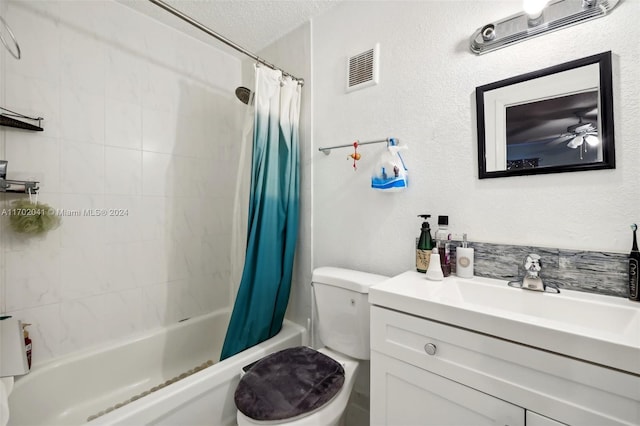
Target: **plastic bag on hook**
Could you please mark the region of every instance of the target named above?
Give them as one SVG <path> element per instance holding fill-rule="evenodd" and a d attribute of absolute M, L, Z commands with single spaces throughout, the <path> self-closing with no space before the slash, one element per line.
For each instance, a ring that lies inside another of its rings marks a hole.
<path fill-rule="evenodd" d="M 408 171 L 399 151 L 407 149 L 407 146 L 398 146 L 397 140 L 390 138 L 387 148 L 381 155 L 374 167 L 371 179 L 371 187 L 374 189 L 387 192 L 398 192 L 404 190 L 408 185 Z"/>

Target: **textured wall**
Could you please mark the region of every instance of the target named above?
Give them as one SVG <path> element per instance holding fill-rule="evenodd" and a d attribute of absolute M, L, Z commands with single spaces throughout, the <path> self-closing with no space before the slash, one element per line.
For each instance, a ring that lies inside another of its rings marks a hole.
<path fill-rule="evenodd" d="M 43 237 L 23 238 L 7 229 L 7 217 L 0 218 L 3 229 L 1 245 L 5 258 L 2 310 L 33 324 L 34 362 L 130 335 L 229 305 L 229 254 L 231 203 L 236 172 L 240 108 L 233 92 L 240 79 L 240 60 L 157 22 L 121 4 L 109 1 L 73 1 L 53 2 L 9 1 L 6 16 L 20 39 L 24 57 L 21 61 L 6 60 L 4 73 L 7 106 L 28 114 L 41 114 L 45 119 L 43 133 L 0 130 L 6 141 L 6 157 L 12 178 L 41 180 L 40 200 L 60 209 L 75 211 L 106 208 L 123 209 L 128 213 L 120 217 L 64 217 L 61 227 Z M 1 207 L 6 207 L 16 195 L 0 195 Z"/>
<path fill-rule="evenodd" d="M 262 56 L 262 49 L 269 50 L 272 44 L 280 44 L 279 35 L 295 31 L 308 17 L 317 15 L 330 8 L 335 4 L 335 0 L 290 1 L 274 0 L 244 1 L 200 1 L 168 0 L 169 4 L 234 42 L 250 51 L 258 53 L 269 62 L 274 63 L 270 56 Z M 163 10 L 148 2 L 137 0 L 116 0 L 171 26 L 207 43 L 219 46 L 210 36 L 181 21 L 177 20 Z M 288 39 L 286 34 L 282 39 Z"/>
<path fill-rule="evenodd" d="M 355 173 L 346 157 L 350 150 L 335 150 L 329 157 L 314 151 L 314 266 L 337 265 L 391 275 L 414 268 L 414 244 L 421 224 L 416 214 L 450 215 L 449 229 L 456 234 L 467 232 L 471 241 L 595 251 L 628 252 L 631 244 L 630 223 L 640 221 L 640 199 L 637 195 L 640 178 L 639 112 L 640 86 L 640 29 L 634 19 L 640 14 L 640 1 L 624 1 L 607 17 L 549 34 L 478 57 L 468 52 L 468 38 L 477 27 L 516 12 L 521 2 L 471 1 L 389 2 L 344 2 L 313 21 L 314 148 L 394 136 L 410 147 L 404 158 L 410 171 L 410 187 L 406 192 L 393 194 L 377 193 L 370 189 L 369 178 L 381 145 L 361 147 L 362 158 Z M 477 86 L 609 50 L 614 54 L 614 98 L 617 169 L 611 170 L 478 180 L 474 91 Z M 379 86 L 345 94 L 345 58 L 368 49 L 378 42 L 381 46 L 381 78 Z"/>

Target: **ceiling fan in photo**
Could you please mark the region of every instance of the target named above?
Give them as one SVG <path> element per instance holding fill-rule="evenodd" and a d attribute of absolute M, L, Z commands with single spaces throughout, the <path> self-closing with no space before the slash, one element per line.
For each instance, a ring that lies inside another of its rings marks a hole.
<path fill-rule="evenodd" d="M 590 122 L 583 122 L 583 116 L 578 116 L 579 123 L 568 126 L 566 132 L 563 133 L 553 142 L 557 143 L 568 142 L 566 146 L 572 149 L 576 149 L 583 146 L 586 148 L 585 144 L 592 147 L 597 146 L 600 142 L 596 125 Z"/>

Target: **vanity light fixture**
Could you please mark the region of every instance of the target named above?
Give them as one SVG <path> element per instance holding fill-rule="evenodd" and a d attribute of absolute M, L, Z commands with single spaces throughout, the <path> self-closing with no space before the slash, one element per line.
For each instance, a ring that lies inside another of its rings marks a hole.
<path fill-rule="evenodd" d="M 528 20 L 528 24 L 531 28 L 540 24 L 544 21 L 543 15 L 542 13 L 547 4 L 550 0 L 523 0 L 523 11 L 527 14 Z"/>
<path fill-rule="evenodd" d="M 523 0 L 523 12 L 515 14 L 501 20 L 489 23 L 477 29 L 470 38 L 470 50 L 478 55 L 519 42 L 537 36 L 566 27 L 604 16 L 609 13 L 621 0 Z"/>

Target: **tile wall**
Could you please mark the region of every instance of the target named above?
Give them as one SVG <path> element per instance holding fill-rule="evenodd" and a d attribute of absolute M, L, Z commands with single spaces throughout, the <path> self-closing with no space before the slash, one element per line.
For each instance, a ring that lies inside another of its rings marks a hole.
<path fill-rule="evenodd" d="M 9 178 L 41 181 L 39 200 L 61 210 L 62 225 L 42 237 L 24 237 L 9 230 L 7 216 L 0 216 L 0 248 L 5 259 L 0 284 L 0 310 L 32 324 L 34 363 L 105 342 L 123 338 L 159 326 L 230 305 L 229 258 L 231 207 L 234 190 L 242 108 L 233 93 L 241 78 L 240 60 L 227 52 L 195 40 L 118 3 L 109 1 L 7 1 L 7 17 L 20 41 L 24 59 L 17 61 L 5 56 L 2 74 L 3 104 L 22 113 L 43 116 L 44 133 L 0 129 L 0 140 L 6 140 L 2 158 L 9 161 Z M 6 210 L 17 195 L 0 195 L 0 207 Z M 95 215 L 103 209 L 121 214 Z"/>

